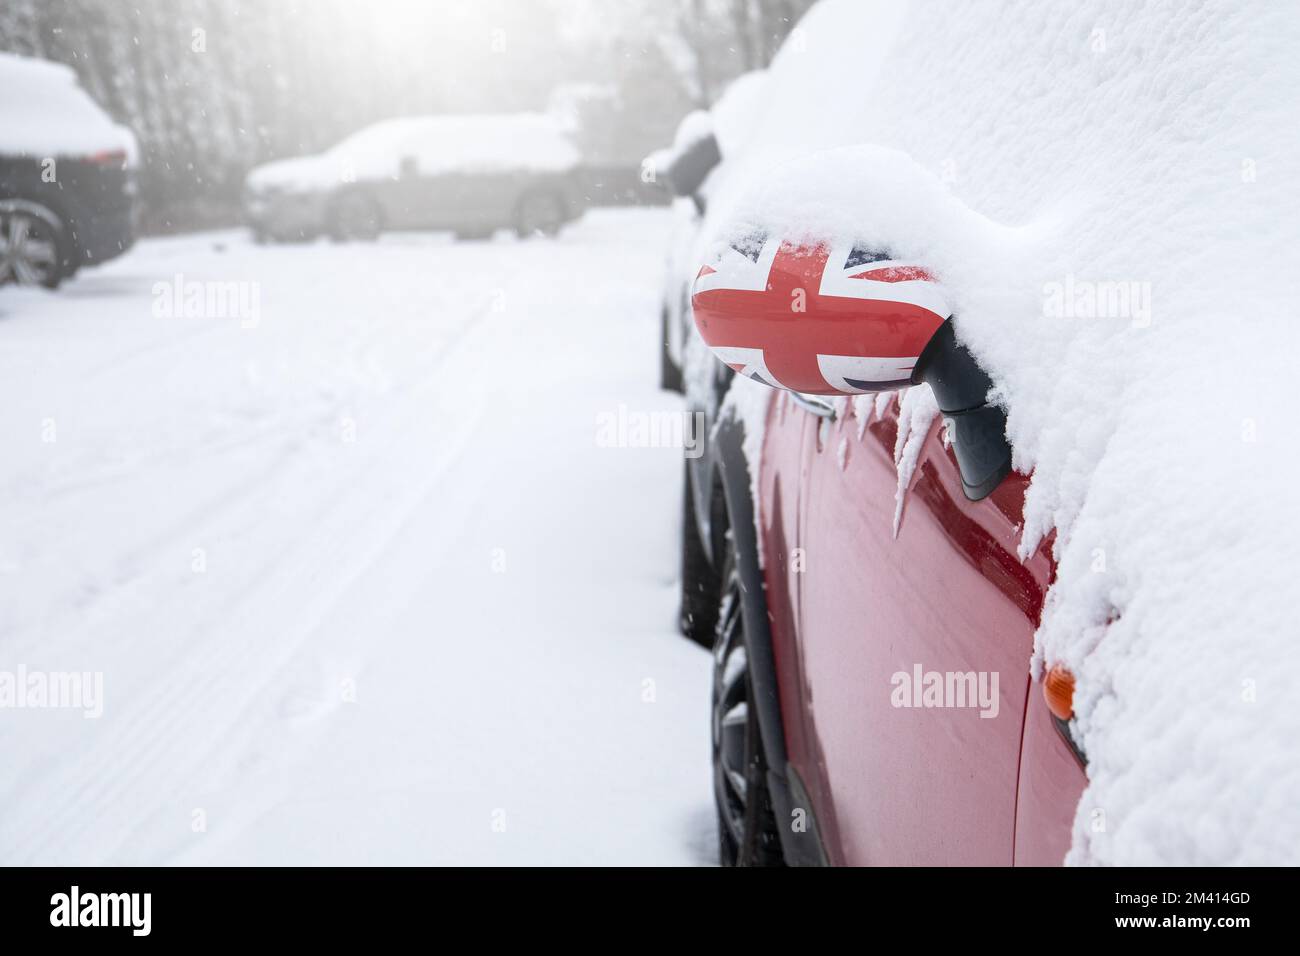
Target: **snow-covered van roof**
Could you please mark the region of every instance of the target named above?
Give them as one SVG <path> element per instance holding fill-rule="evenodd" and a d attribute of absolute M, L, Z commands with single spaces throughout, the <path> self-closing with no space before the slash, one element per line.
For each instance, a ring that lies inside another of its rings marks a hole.
<path fill-rule="evenodd" d="M 420 172 L 429 175 L 452 172 L 478 173 L 504 171 L 563 172 L 579 165 L 580 153 L 564 132 L 558 119 L 544 113 L 426 115 L 391 119 L 365 127 L 319 155 L 281 160 L 255 168 L 247 179 L 252 187 L 331 188 L 342 181 L 396 178 L 404 159 L 413 157 Z"/>
<path fill-rule="evenodd" d="M 109 150 L 125 150 L 131 163 L 135 161 L 137 153 L 135 137 L 128 129 L 115 123 L 78 84 L 74 70 L 61 64 L 0 52 L 0 154 L 51 157 L 86 155 Z"/>

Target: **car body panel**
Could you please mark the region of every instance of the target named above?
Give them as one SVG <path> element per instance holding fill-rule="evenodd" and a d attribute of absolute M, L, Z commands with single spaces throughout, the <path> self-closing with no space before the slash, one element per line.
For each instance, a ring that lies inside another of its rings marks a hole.
<path fill-rule="evenodd" d="M 325 230 L 330 196 L 309 192 L 290 192 L 276 189 L 258 193 L 246 192 L 244 198 L 244 214 L 246 223 L 259 235 L 279 240 L 308 239 L 318 236 Z"/>
<path fill-rule="evenodd" d="M 427 175 L 414 171 L 395 181 L 377 182 L 361 187 L 374 197 L 381 209 L 384 229 L 396 230 L 436 229 L 475 232 L 513 225 L 520 201 L 528 194 L 537 193 L 556 197 L 571 220 L 582 206 L 570 175 L 559 173 L 485 172 L 480 174 L 464 173 L 439 173 Z"/>
<path fill-rule="evenodd" d="M 1056 866 L 1062 863 L 1070 846 L 1073 820 L 1086 784 L 1084 771 L 1070 745 L 1065 741 L 1044 700 L 1041 682 L 1033 680 L 1027 704 L 1018 789 L 1015 864 L 1019 866 Z M 1087 810 L 1090 826 L 1105 827 L 1104 814 L 1097 807 Z"/>
<path fill-rule="evenodd" d="M 694 241 L 700 227 L 701 217 L 693 202 L 689 198 L 675 197 L 671 205 L 672 224 L 665 266 L 665 279 L 662 296 L 663 336 L 662 346 L 669 362 L 677 369 L 679 377 L 684 370 L 686 344 L 692 333 L 692 323 L 690 307 L 690 286 L 699 267 L 692 257 Z"/>
<path fill-rule="evenodd" d="M 836 422 L 815 418 L 785 397 L 773 404 L 760 468 L 766 583 L 788 753 L 791 764 L 805 783 L 833 863 L 1010 865 L 1015 859 L 1021 732 L 1026 708 L 1032 640 L 1053 566 L 1042 548 L 1022 564 L 1017 555 L 1025 478 L 1013 474 L 984 502 L 966 500 L 952 450 L 943 446 L 940 421 L 933 422 L 909 484 L 897 539 L 893 532 L 898 469 L 892 457 L 897 435 L 897 401 L 862 430 L 849 402 Z M 913 674 L 917 664 L 925 671 L 998 674 L 997 715 L 981 718 L 978 707 L 895 707 L 893 674 Z M 1049 801 L 1020 823 L 1022 831 L 1052 830 L 1034 838 L 1035 859 L 1049 858 L 1061 844 L 1061 816 L 1074 808 L 1067 798 L 1061 810 Z M 1061 766 L 1049 739 L 1035 758 L 1051 762 L 1035 793 L 1077 794 L 1082 775 L 1076 762 Z"/>
<path fill-rule="evenodd" d="M 55 158 L 56 179 L 52 183 L 44 178 L 42 160 L 0 155 L 0 199 L 24 200 L 45 206 L 58 215 L 65 225 L 64 271 L 108 261 L 131 248 L 135 241 L 138 216 L 134 172 L 122 163 L 93 163 L 81 158 Z"/>
<path fill-rule="evenodd" d="M 713 438 L 721 406 L 734 374 L 730 368 L 715 360 L 697 334 L 688 339 L 684 374 L 688 419 L 696 439 L 702 439 L 703 454 L 687 458 L 687 486 L 683 493 L 693 495 L 698 534 L 711 563 L 719 564 L 712 502 L 718 456 L 712 450 Z"/>
<path fill-rule="evenodd" d="M 480 233 L 514 226 L 518 205 L 527 194 L 539 193 L 556 197 L 563 209 L 565 222 L 574 221 L 585 209 L 585 202 L 574 186 L 573 176 L 565 174 L 450 174 L 395 180 L 362 181 L 327 192 L 246 193 L 244 201 L 245 220 L 251 228 L 274 238 L 310 238 L 329 230 L 333 206 L 344 193 L 359 193 L 374 203 L 380 211 L 381 227 L 386 231 L 445 230 L 468 233 Z"/>

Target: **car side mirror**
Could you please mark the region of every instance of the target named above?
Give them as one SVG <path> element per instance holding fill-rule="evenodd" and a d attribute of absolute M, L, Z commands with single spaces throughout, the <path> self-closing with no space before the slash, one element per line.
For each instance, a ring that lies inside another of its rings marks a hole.
<path fill-rule="evenodd" d="M 778 236 L 757 236 L 733 244 L 700 269 L 693 288 L 692 305 L 697 329 L 716 356 L 739 373 L 769 386 L 811 395 L 850 395 L 895 390 L 922 383 L 930 385 L 940 409 L 949 423 L 966 496 L 974 500 L 987 496 L 1011 470 L 1011 450 L 1005 435 L 1005 412 L 987 401 L 992 381 L 955 337 L 947 293 L 924 265 L 892 256 L 887 250 L 863 248 L 848 242 L 793 242 Z"/>
<path fill-rule="evenodd" d="M 722 158 L 718 142 L 713 132 L 692 141 L 684 148 L 672 152 L 663 173 L 663 178 L 673 195 L 680 197 L 696 197 L 710 172 L 720 164 Z"/>

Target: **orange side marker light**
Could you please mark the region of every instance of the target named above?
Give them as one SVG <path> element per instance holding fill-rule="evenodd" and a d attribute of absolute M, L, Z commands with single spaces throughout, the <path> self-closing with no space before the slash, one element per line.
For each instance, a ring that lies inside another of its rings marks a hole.
<path fill-rule="evenodd" d="M 1073 716 L 1073 697 L 1075 685 L 1075 677 L 1063 666 L 1057 663 L 1048 670 L 1043 683 L 1043 694 L 1049 710 L 1059 719 L 1069 721 Z"/>

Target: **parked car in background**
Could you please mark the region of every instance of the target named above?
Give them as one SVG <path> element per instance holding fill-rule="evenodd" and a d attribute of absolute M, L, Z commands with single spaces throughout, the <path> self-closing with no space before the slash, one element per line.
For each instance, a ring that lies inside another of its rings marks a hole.
<path fill-rule="evenodd" d="M 725 160 L 741 151 L 761 105 L 768 72 L 756 69 L 733 80 L 709 110 L 697 110 L 682 118 L 672 144 L 647 156 L 643 165 L 654 172 L 656 180 L 673 194 L 673 223 L 661 310 L 660 387 L 682 392 L 685 346 L 690 336 L 689 286 L 694 277 L 692 249 L 706 210 L 709 191 L 720 179 Z"/>
<path fill-rule="evenodd" d="M 422 116 L 389 120 L 364 128 L 321 154 L 276 161 L 257 167 L 247 175 L 244 197 L 245 216 L 258 241 L 309 239 L 324 234 L 339 240 L 369 240 L 388 230 L 449 230 L 464 238 L 484 238 L 501 228 L 512 228 L 520 235 L 553 235 L 583 212 L 586 204 L 579 186 L 579 153 L 552 118 L 544 114 Z"/>
<path fill-rule="evenodd" d="M 698 110 L 682 118 L 672 144 L 645 157 L 645 167 L 654 171 L 657 182 L 673 194 L 673 225 L 669 243 L 660 313 L 660 335 L 657 347 L 661 388 L 684 393 L 693 421 L 702 421 L 707 435 L 734 373 L 731 368 L 714 360 L 694 329 L 690 303 L 691 287 L 699 268 L 697 244 L 708 207 L 708 197 L 725 183 L 730 163 L 742 156 L 761 110 L 768 81 L 768 71 L 760 70 L 744 74 L 732 81 L 709 111 Z M 723 502 L 714 492 L 713 459 L 706 455 L 688 459 L 684 465 L 683 528 L 698 529 L 698 534 L 683 533 L 679 622 L 684 633 L 706 648 L 713 645 L 719 583 L 708 547 L 701 543 L 724 524 L 712 518 Z"/>
<path fill-rule="evenodd" d="M 138 147 L 131 131 L 115 123 L 78 84 L 74 71 L 63 65 L 0 52 L 0 284 L 13 283 L 54 288 L 83 266 L 104 262 L 125 252 L 134 243 L 137 215 L 135 169 Z"/>

